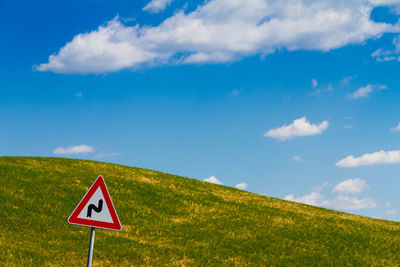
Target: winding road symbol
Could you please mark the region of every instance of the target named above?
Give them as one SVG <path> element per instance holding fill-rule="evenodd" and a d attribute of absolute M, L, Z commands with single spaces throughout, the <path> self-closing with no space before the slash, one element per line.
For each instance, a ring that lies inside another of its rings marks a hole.
<path fill-rule="evenodd" d="M 98 203 L 98 204 L 97 208 L 94 204 L 91 204 L 88 206 L 87 215 L 88 218 L 91 218 L 92 210 L 93 210 L 98 213 L 102 211 L 103 205 L 103 201 L 101 198 Z"/>
<path fill-rule="evenodd" d="M 102 176 L 98 176 L 69 217 L 67 220 L 68 223 L 77 225 L 86 226 L 97 228 L 120 231 L 122 227 L 117 214 L 109 193 L 104 180 Z"/>

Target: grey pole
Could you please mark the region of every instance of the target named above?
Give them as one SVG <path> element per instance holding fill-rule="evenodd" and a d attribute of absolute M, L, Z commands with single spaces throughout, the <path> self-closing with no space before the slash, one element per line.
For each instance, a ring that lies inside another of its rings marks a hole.
<path fill-rule="evenodd" d="M 92 263 L 92 259 L 94 246 L 95 230 L 95 227 L 91 227 L 90 241 L 89 246 L 88 256 L 87 263 L 87 267 L 91 267 Z"/>

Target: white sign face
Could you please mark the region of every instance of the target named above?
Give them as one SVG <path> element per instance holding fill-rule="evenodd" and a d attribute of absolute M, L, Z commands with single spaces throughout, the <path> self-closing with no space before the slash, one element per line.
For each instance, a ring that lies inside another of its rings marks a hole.
<path fill-rule="evenodd" d="M 122 227 L 117 214 L 104 180 L 102 176 L 99 176 L 92 185 L 67 220 L 68 223 L 77 225 L 100 228 L 119 231 L 123 228 Z"/>
<path fill-rule="evenodd" d="M 100 187 L 99 186 L 88 202 L 84 207 L 77 217 L 81 219 L 86 219 L 104 222 L 113 223 L 113 220 L 109 211 L 108 207 L 106 203 Z"/>

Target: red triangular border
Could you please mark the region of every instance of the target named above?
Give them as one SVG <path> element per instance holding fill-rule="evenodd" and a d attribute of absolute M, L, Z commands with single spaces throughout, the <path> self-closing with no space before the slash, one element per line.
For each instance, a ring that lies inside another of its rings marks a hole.
<path fill-rule="evenodd" d="M 67 220 L 68 223 L 78 225 L 106 229 L 110 230 L 114 230 L 121 231 L 122 227 L 115 209 L 110 196 L 104 180 L 102 176 L 98 176 L 94 183 L 91 186 L 77 206 Z M 113 223 L 97 221 L 93 220 L 78 218 L 78 216 L 93 195 L 98 188 L 100 187 L 111 216 Z"/>

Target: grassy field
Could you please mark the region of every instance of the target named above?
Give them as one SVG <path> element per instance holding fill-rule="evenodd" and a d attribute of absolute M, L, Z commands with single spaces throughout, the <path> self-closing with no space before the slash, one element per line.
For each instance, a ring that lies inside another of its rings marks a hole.
<path fill-rule="evenodd" d="M 228 187 L 206 183 L 196 180 L 148 170 L 98 162 L 55 158 L 0 157 L 0 265 L 71 266 L 85 266 L 90 232 L 90 228 L 66 224 L 66 220 L 95 178 L 101 174 L 105 179 L 123 227 L 121 232 L 98 229 L 96 234 L 93 266 L 159 265 L 198 266 L 220 265 L 285 266 L 343 266 L 347 265 L 360 266 L 396 266 L 400 265 L 400 223 L 391 222 L 352 215 L 290 202 L 254 194 Z"/>

